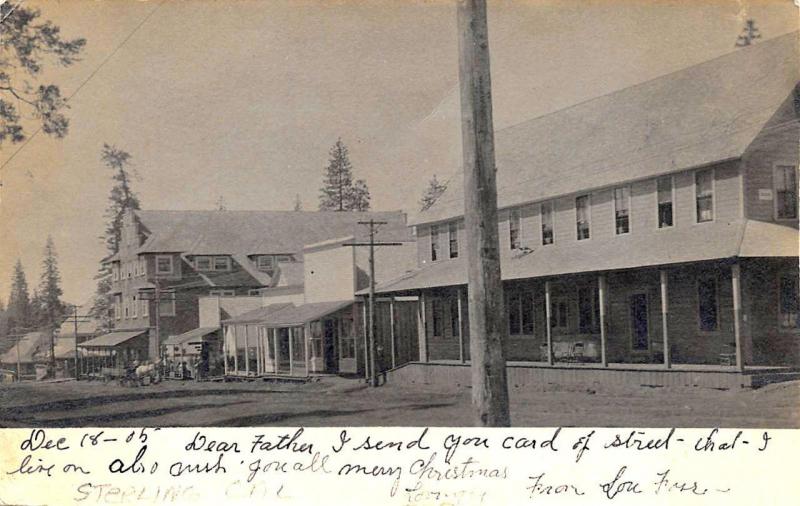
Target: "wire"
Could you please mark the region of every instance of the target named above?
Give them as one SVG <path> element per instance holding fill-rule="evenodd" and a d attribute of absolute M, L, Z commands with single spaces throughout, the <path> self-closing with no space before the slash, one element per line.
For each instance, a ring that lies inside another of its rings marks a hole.
<path fill-rule="evenodd" d="M 112 52 L 107 55 L 106 57 L 84 81 L 66 98 L 68 103 L 110 60 L 133 36 L 155 13 L 167 0 L 162 0 L 156 7 L 149 12 Z M 40 125 L 7 160 L 0 165 L 0 170 L 4 169 L 37 135 L 43 129 Z"/>

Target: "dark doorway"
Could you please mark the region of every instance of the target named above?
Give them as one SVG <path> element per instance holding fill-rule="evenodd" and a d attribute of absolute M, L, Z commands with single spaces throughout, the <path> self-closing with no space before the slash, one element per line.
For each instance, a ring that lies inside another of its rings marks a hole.
<path fill-rule="evenodd" d="M 327 372 L 338 372 L 338 355 L 336 351 L 337 331 L 337 321 L 333 319 L 325 319 L 323 323 L 324 370 Z"/>
<path fill-rule="evenodd" d="M 632 349 L 635 351 L 646 351 L 649 347 L 649 332 L 648 309 L 648 304 L 647 295 L 643 293 L 639 293 L 631 295 L 630 300 L 631 327 L 632 333 Z"/>

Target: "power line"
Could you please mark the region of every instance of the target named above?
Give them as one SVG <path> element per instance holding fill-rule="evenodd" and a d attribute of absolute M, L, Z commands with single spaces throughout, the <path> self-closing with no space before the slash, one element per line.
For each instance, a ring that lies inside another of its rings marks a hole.
<path fill-rule="evenodd" d="M 149 12 L 112 52 L 107 55 L 106 57 L 84 81 L 66 98 L 68 103 L 105 65 L 133 36 L 155 13 L 167 0 L 162 0 L 156 7 Z M 40 125 L 7 160 L 0 165 L 0 170 L 4 169 L 38 134 L 43 129 Z"/>

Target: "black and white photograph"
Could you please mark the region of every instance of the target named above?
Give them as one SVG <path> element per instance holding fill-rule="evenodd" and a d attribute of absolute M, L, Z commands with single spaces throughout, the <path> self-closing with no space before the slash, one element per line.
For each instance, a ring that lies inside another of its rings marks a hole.
<path fill-rule="evenodd" d="M 159 427 L 679 427 L 800 429 L 800 307 L 798 263 L 798 166 L 800 162 L 800 49 L 798 7 L 793 0 L 596 0 L 294 0 L 4 0 L 0 10 L 0 426 L 10 428 Z"/>

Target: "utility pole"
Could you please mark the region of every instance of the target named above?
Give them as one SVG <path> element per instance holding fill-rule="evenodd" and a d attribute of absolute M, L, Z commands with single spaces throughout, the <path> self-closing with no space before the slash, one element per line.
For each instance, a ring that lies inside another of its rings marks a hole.
<path fill-rule="evenodd" d="M 76 304 L 73 308 L 74 325 L 73 329 L 74 335 L 74 357 L 75 377 L 76 381 L 80 381 L 79 355 L 78 342 L 78 307 Z"/>
<path fill-rule="evenodd" d="M 472 379 L 472 400 L 478 426 L 491 427 L 510 426 L 506 365 L 503 347 L 508 335 L 506 324 L 500 268 L 494 145 L 488 34 L 485 0 L 458 0 L 457 11 L 459 38 L 459 73 L 461 104 L 465 223 L 467 246 L 471 365 Z"/>
<path fill-rule="evenodd" d="M 374 254 L 376 246 L 398 246 L 403 244 L 398 242 L 387 242 L 375 243 L 375 237 L 379 226 L 387 224 L 385 221 L 376 221 L 372 219 L 368 221 L 359 221 L 358 224 L 369 226 L 369 242 L 365 243 L 354 242 L 343 244 L 351 246 L 369 246 L 369 287 L 368 310 L 368 322 L 365 322 L 368 334 L 368 361 L 365 361 L 368 370 L 368 374 L 370 381 L 370 386 L 374 387 L 378 387 L 378 380 L 376 358 L 377 350 L 375 334 L 374 309 L 375 289 L 375 261 Z"/>

